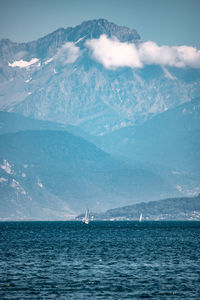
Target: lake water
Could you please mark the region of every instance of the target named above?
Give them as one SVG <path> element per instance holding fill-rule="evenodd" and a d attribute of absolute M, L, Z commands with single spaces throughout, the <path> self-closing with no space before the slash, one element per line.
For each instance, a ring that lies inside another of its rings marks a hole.
<path fill-rule="evenodd" d="M 156 299 L 160 300 L 169 299 L 200 299 L 200 222 L 92 222 L 88 225 L 78 222 L 0 222 L 0 299 L 85 299 Z"/>

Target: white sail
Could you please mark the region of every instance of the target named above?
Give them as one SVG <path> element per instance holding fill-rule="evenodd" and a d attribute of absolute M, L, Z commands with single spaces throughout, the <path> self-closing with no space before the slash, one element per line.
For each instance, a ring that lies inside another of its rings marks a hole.
<path fill-rule="evenodd" d="M 87 209 L 85 213 L 85 215 L 82 221 L 84 222 L 82 223 L 89 224 L 89 210 Z"/>
<path fill-rule="evenodd" d="M 143 217 L 141 212 L 139 219 L 139 222 L 141 222 Z"/>

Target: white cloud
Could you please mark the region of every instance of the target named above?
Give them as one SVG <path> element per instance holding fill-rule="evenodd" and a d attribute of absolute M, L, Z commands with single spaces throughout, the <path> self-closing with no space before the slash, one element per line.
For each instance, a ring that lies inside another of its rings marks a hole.
<path fill-rule="evenodd" d="M 174 65 L 179 67 L 182 66 L 178 60 L 177 62 L 177 55 L 176 50 L 167 46 L 159 46 L 155 43 L 151 41 L 146 41 L 148 42 L 141 43 L 138 48 L 138 54 L 141 60 L 144 64 L 151 64 L 168 65 L 172 66 Z"/>
<path fill-rule="evenodd" d="M 71 42 L 67 42 L 59 49 L 58 50 L 56 54 L 51 58 L 46 61 L 45 64 L 47 64 L 53 61 L 55 61 L 64 65 L 67 64 L 75 62 L 77 58 L 81 55 L 81 52 L 79 47 L 75 46 L 75 43 Z"/>
<path fill-rule="evenodd" d="M 33 58 L 29 61 L 21 60 L 15 61 L 12 63 L 8 63 L 9 66 L 12 67 L 26 68 L 38 62 L 40 60 L 37 58 Z"/>
<path fill-rule="evenodd" d="M 179 46 L 181 47 L 176 47 L 177 50 L 180 58 L 183 62 L 184 60 L 185 66 L 187 65 L 190 66 L 194 68 L 200 68 L 200 51 L 193 47 L 185 46 Z"/>
<path fill-rule="evenodd" d="M 132 43 L 124 43 L 120 42 L 117 38 L 113 38 L 109 39 L 106 35 L 101 35 L 99 39 L 92 39 L 85 42 L 86 46 L 91 49 L 93 58 L 104 65 L 104 67 L 110 69 L 114 69 L 118 67 L 123 67 L 140 68 L 146 65 L 155 64 L 165 66 L 184 67 L 188 66 L 194 68 L 200 68 L 200 51 L 195 48 L 187 46 L 159 46 L 155 43 L 151 41 L 144 42 L 137 45 Z"/>
<path fill-rule="evenodd" d="M 90 48 L 92 50 L 92 54 L 95 59 L 104 65 L 104 67 L 108 68 L 109 69 L 114 69 L 118 67 L 126 67 L 124 66 L 135 68 L 142 67 L 142 64 L 139 58 L 137 49 L 135 45 L 136 44 L 122 43 L 116 38 L 109 39 L 106 35 L 101 35 L 99 39 L 92 39 L 85 42 L 86 46 Z"/>
<path fill-rule="evenodd" d="M 60 48 L 55 56 L 55 59 L 57 59 L 61 60 L 66 64 L 72 63 L 76 61 L 76 60 L 80 55 L 80 48 L 74 45 L 75 44 L 71 42 L 67 42 Z"/>
<path fill-rule="evenodd" d="M 138 53 L 141 60 L 144 64 L 157 64 L 165 66 L 184 67 L 189 66 L 195 68 L 199 68 L 200 66 L 200 51 L 199 51 L 195 48 L 187 46 L 171 46 L 173 47 L 167 46 L 159 46 L 155 43 L 151 41 L 141 43 L 138 48 Z"/>

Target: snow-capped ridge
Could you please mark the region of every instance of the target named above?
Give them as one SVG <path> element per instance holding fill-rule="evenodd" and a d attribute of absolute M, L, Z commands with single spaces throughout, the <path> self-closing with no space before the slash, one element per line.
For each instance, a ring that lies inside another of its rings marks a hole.
<path fill-rule="evenodd" d="M 40 67 L 39 60 L 38 58 L 33 58 L 29 61 L 22 60 L 16 61 L 12 62 L 14 63 L 9 63 L 8 61 L 8 66 L 13 68 L 17 67 L 22 68 L 27 68 L 34 64 L 38 63 L 38 67 L 39 65 Z"/>

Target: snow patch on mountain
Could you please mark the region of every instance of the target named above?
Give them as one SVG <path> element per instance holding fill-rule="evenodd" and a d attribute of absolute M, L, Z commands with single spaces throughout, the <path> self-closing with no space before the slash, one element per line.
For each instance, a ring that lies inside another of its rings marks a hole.
<path fill-rule="evenodd" d="M 86 35 L 82 37 L 77 40 L 74 44 L 75 45 L 79 43 L 81 41 L 86 38 L 87 35 Z"/>
<path fill-rule="evenodd" d="M 0 183 L 3 183 L 8 181 L 9 180 L 3 177 L 0 177 Z"/>
<path fill-rule="evenodd" d="M 37 183 L 40 188 L 43 188 L 43 185 L 39 177 L 37 179 Z"/>
<path fill-rule="evenodd" d="M 183 190 L 181 186 L 177 184 L 176 187 L 176 189 L 180 192 L 184 191 Z"/>
<path fill-rule="evenodd" d="M 20 183 L 20 182 L 13 178 L 11 184 L 10 182 L 10 186 L 14 189 L 18 196 L 19 196 L 20 193 L 23 197 L 25 197 L 30 201 L 32 201 L 33 200 L 31 196 L 28 193 L 23 187 Z"/>
<path fill-rule="evenodd" d="M 162 69 L 164 73 L 166 78 L 173 80 L 177 80 L 177 78 L 170 73 L 167 68 L 163 66 Z"/>
<path fill-rule="evenodd" d="M 26 195 L 26 191 L 25 190 L 20 184 L 17 180 L 13 179 L 10 185 L 11 185 L 11 187 L 15 189 L 23 195 Z"/>
<path fill-rule="evenodd" d="M 1 166 L 2 169 L 8 174 L 12 174 L 13 173 L 12 168 L 8 161 L 5 159 L 4 158 L 3 163 Z"/>
<path fill-rule="evenodd" d="M 34 64 L 38 63 L 38 66 L 40 66 L 40 63 L 38 58 L 33 58 L 29 61 L 22 60 L 16 61 L 12 62 L 14 63 L 9 63 L 8 61 L 8 66 L 12 67 L 12 68 L 16 67 L 23 68 L 27 68 Z"/>
<path fill-rule="evenodd" d="M 53 57 L 48 59 L 43 63 L 46 65 L 52 62 L 53 61 Z"/>

